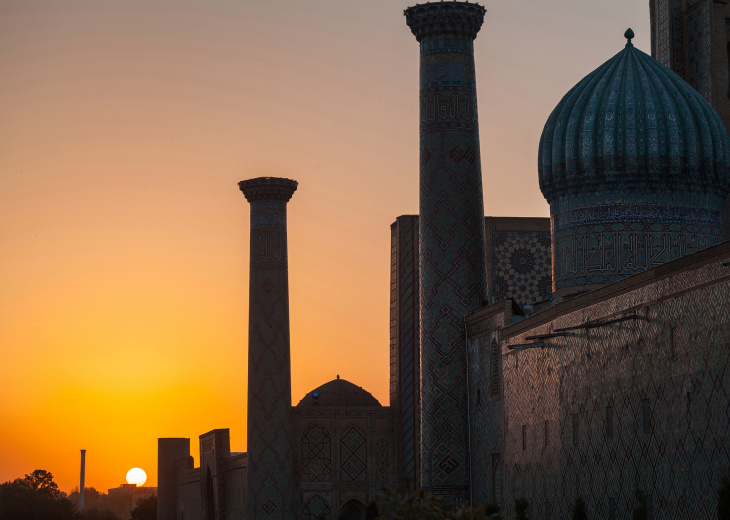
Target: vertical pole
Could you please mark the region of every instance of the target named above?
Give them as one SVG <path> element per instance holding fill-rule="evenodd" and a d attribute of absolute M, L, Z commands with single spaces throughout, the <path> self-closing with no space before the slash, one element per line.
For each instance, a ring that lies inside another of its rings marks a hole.
<path fill-rule="evenodd" d="M 81 513 L 84 509 L 85 495 L 85 460 L 86 450 L 82 449 L 81 452 L 80 482 L 80 490 L 79 510 Z"/>
<path fill-rule="evenodd" d="M 289 179 L 262 177 L 239 182 L 239 187 L 251 205 L 251 214 L 248 361 L 248 404 L 247 515 L 249 520 L 290 519 L 294 517 L 294 489 L 291 405 L 291 385 L 287 237 L 287 204 L 297 187 L 297 182 Z"/>
<path fill-rule="evenodd" d="M 473 41 L 481 27 L 486 9 L 477 4 L 464 2 L 436 2 L 413 6 L 405 11 L 406 22 L 420 44 L 420 222 L 421 392 L 421 486 L 424 491 L 440 495 L 453 505 L 467 501 L 469 494 L 469 443 L 464 316 L 478 309 L 487 298 L 484 216 L 473 48 Z"/>

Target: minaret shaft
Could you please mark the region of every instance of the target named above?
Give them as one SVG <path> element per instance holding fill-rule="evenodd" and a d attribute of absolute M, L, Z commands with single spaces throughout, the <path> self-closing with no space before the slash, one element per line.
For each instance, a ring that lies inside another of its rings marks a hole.
<path fill-rule="evenodd" d="M 294 489 L 291 406 L 291 382 L 286 211 L 287 203 L 297 186 L 296 181 L 274 178 L 259 178 L 240 182 L 239 186 L 251 205 L 250 289 L 249 296 L 248 426 L 247 491 L 248 520 L 293 519 Z"/>
<path fill-rule="evenodd" d="M 482 24 L 485 10 L 480 5 L 458 2 L 416 5 L 405 11 L 407 22 L 420 44 L 420 216 L 421 398 L 421 484 L 423 490 L 446 497 L 457 503 L 469 498 L 468 404 L 464 325 L 464 316 L 478 309 L 487 297 L 485 262 L 484 215 L 477 113 L 473 41 Z"/>

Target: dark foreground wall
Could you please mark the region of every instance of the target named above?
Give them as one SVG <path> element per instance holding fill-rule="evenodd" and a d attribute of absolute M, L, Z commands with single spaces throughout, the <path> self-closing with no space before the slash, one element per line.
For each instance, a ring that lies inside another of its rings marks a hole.
<path fill-rule="evenodd" d="M 514 498 L 524 497 L 530 502 L 530 518 L 558 519 L 570 517 L 572 505 L 579 494 L 586 501 L 590 518 L 617 519 L 630 518 L 638 488 L 645 496 L 653 518 L 716 518 L 718 474 L 730 465 L 730 265 L 730 243 L 725 243 L 556 305 L 527 319 L 513 318 L 513 306 L 501 302 L 468 317 L 472 442 L 473 502 L 502 501 L 508 519 L 514 517 Z"/>

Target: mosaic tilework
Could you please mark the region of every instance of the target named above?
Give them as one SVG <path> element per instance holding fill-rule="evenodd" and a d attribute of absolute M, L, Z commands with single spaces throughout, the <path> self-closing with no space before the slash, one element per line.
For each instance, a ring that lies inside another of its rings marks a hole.
<path fill-rule="evenodd" d="M 383 482 L 393 480 L 392 469 L 392 460 L 391 458 L 392 452 L 390 439 L 386 437 L 382 437 L 375 441 L 372 451 L 374 452 L 376 480 Z"/>
<path fill-rule="evenodd" d="M 327 429 L 318 424 L 312 424 L 305 429 L 301 436 L 301 467 L 300 472 L 302 481 L 325 481 L 331 479 L 331 437 Z"/>
<path fill-rule="evenodd" d="M 362 429 L 357 426 L 353 425 L 343 432 L 340 443 L 341 463 L 340 469 L 341 473 L 340 477 L 342 481 L 349 482 L 367 481 L 367 438 Z"/>
<path fill-rule="evenodd" d="M 497 333 L 510 319 L 511 303 L 502 301 L 479 312 L 480 317 L 478 322 L 468 326 L 469 397 L 472 474 L 472 504 L 501 503 L 501 463 L 502 443 L 501 372 L 501 346 L 497 346 L 500 355 L 495 358 L 491 352 L 492 344 L 497 338 Z M 495 392 L 490 391 L 496 386 Z"/>
<path fill-rule="evenodd" d="M 251 205 L 251 232 L 249 308 L 248 411 L 248 470 L 247 515 L 250 520 L 288 519 L 294 515 L 294 476 L 292 442 L 290 350 L 286 219 L 286 206 L 298 183 L 287 179 L 259 178 L 240 182 L 239 186 Z"/>
<path fill-rule="evenodd" d="M 492 232 L 492 303 L 511 298 L 521 305 L 530 304 L 550 299 L 552 291 L 551 256 L 551 243 L 550 232 L 542 231 L 518 231 L 496 230 Z"/>
<path fill-rule="evenodd" d="M 714 199 L 715 207 L 711 206 L 714 198 L 706 197 L 703 201 L 708 207 L 686 207 L 661 203 L 652 204 L 652 197 L 661 201 L 660 194 L 647 194 L 642 201 L 632 202 L 627 194 L 621 204 L 607 204 L 564 210 L 555 204 L 551 209 L 553 216 L 553 251 L 555 255 L 553 270 L 556 291 L 569 287 L 586 286 L 611 283 L 636 273 L 712 246 L 724 240 L 723 201 L 719 198 Z"/>
<path fill-rule="evenodd" d="M 682 9 L 684 0 L 670 0 L 669 4 L 670 8 L 671 38 L 671 46 L 672 52 L 671 67 L 679 76 L 684 76 L 684 37 L 683 16 Z"/>
<path fill-rule="evenodd" d="M 390 343 L 391 347 L 391 405 L 398 408 L 400 416 L 399 426 L 400 454 L 401 452 L 399 483 L 404 489 L 416 489 L 420 482 L 420 328 L 419 320 L 420 314 L 418 263 L 419 247 L 418 233 L 419 229 L 418 216 L 400 216 L 391 227 L 391 305 L 390 309 L 391 329 Z"/>
<path fill-rule="evenodd" d="M 448 500 L 459 502 L 468 497 L 469 470 L 468 463 L 468 428 L 463 315 L 478 308 L 486 298 L 484 223 L 473 51 L 473 41 L 483 21 L 485 10 L 480 5 L 456 2 L 419 5 L 405 10 L 407 23 L 420 43 L 421 58 L 420 67 L 420 214 L 421 391 L 421 488 L 429 492 L 442 495 Z"/>
<path fill-rule="evenodd" d="M 590 518 L 630 518 L 637 487 L 650 499 L 655 519 L 716 518 L 717 476 L 730 462 L 730 268 L 722 265 L 730 260 L 730 243 L 724 243 L 676 262 L 615 284 L 612 289 L 578 297 L 502 330 L 493 318 L 471 342 L 470 361 L 476 384 L 487 385 L 490 374 L 487 355 L 479 355 L 495 337 L 501 341 L 502 419 L 485 423 L 487 428 L 502 424 L 503 498 L 507 518 L 512 518 L 514 498 L 526 497 L 531 505 L 532 518 L 544 518 L 549 509 L 554 518 L 568 518 L 576 495 L 585 498 Z M 482 499 L 489 496 L 488 468 L 482 469 L 473 484 Z M 490 460 L 492 445 L 486 443 L 474 457 L 483 461 Z M 510 351 L 506 345 L 521 345 L 539 342 L 547 346 Z"/>
<path fill-rule="evenodd" d="M 712 102 L 711 45 L 711 18 L 712 0 L 701 0 L 687 10 L 688 51 L 687 55 L 688 67 L 687 81 L 710 103 Z M 684 76 L 683 71 L 673 67 L 676 73 Z"/>
<path fill-rule="evenodd" d="M 318 494 L 313 494 L 307 501 L 302 509 L 302 520 L 318 520 L 323 517 L 326 518 L 330 518 L 332 511 L 328 502 L 325 498 Z"/>
<path fill-rule="evenodd" d="M 651 6 L 652 40 L 652 56 L 667 67 L 671 67 L 671 43 L 669 2 L 673 0 L 651 0 Z"/>
<path fill-rule="evenodd" d="M 541 190 L 550 204 L 566 199 L 574 200 L 592 194 L 617 196 L 634 193 L 647 195 L 661 193 L 700 191 L 724 197 L 730 189 L 730 142 L 721 119 L 704 98 L 679 76 L 628 43 L 624 49 L 587 76 L 566 94 L 551 114 L 544 128 L 539 147 L 539 177 Z"/>
<path fill-rule="evenodd" d="M 331 447 L 328 456 L 325 443 L 317 442 L 323 449 L 323 458 L 329 458 L 332 469 L 330 474 L 320 473 L 324 478 L 317 480 L 298 479 L 297 484 L 296 510 L 301 511 L 316 494 L 329 505 L 332 514 L 324 514 L 327 520 L 339 519 L 341 510 L 348 501 L 355 499 L 365 504 L 377 498 L 381 512 L 387 509 L 389 502 L 383 495 L 382 490 L 396 488 L 396 462 L 398 458 L 396 431 L 397 412 L 392 408 L 378 406 L 356 409 L 319 407 L 315 406 L 298 406 L 292 409 L 295 429 L 296 474 L 303 474 L 306 463 L 305 457 L 309 452 L 303 441 L 309 432 L 317 431 L 316 438 L 321 440 L 323 431 L 329 432 Z M 321 500 L 317 499 L 312 503 L 321 504 Z"/>

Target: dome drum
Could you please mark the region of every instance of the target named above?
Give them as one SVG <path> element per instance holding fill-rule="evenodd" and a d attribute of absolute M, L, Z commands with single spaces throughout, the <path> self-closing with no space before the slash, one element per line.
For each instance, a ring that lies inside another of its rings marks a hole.
<path fill-rule="evenodd" d="M 568 210 L 554 210 L 552 214 L 553 279 L 555 296 L 564 296 L 605 285 L 722 242 L 724 230 L 723 213 L 711 204 L 707 207 L 683 206 L 644 199 L 621 203 L 589 205 Z"/>

